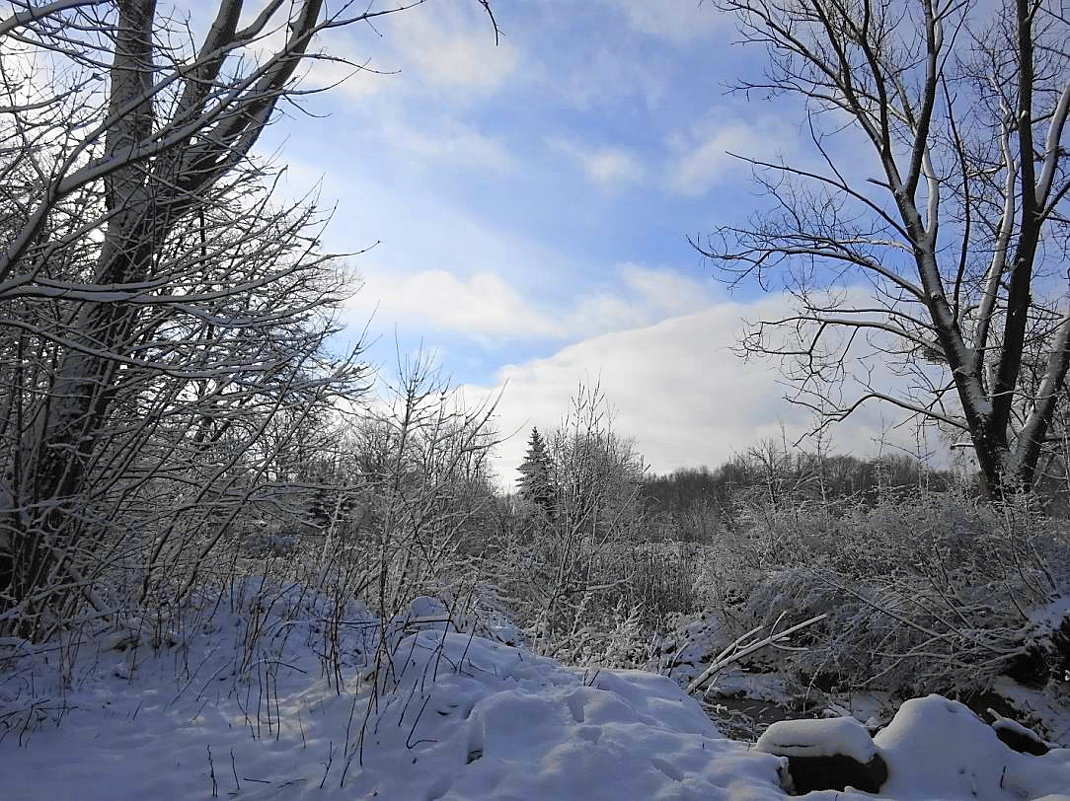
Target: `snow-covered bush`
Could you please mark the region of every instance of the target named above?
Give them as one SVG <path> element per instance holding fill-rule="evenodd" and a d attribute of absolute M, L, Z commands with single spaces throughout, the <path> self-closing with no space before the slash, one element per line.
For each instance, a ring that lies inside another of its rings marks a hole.
<path fill-rule="evenodd" d="M 294 555 L 300 542 L 300 537 L 297 533 L 290 531 L 282 531 L 275 528 L 264 527 L 253 531 L 244 538 L 242 544 L 242 550 L 245 555 L 255 558 L 278 557 L 284 557 Z"/>
<path fill-rule="evenodd" d="M 664 631 L 673 617 L 698 613 L 704 596 L 697 582 L 697 571 L 703 564 L 694 545 L 670 542 L 638 543 L 621 540 L 597 541 L 586 538 L 562 549 L 562 543 L 551 536 L 515 541 L 494 577 L 534 650 L 571 664 L 637 667 L 649 662 L 654 634 Z"/>
<path fill-rule="evenodd" d="M 900 499 L 885 499 L 835 515 L 820 507 L 791 504 L 753 508 L 739 519 L 739 535 L 719 544 L 726 564 L 713 567 L 714 597 L 727 632 L 736 635 L 759 625 L 786 627 L 824 612 L 828 618 L 793 638 L 800 650 L 770 650 L 754 657 L 752 663 L 790 672 L 803 685 L 825 689 L 884 689 L 904 697 L 932 691 L 964 693 L 986 691 L 999 676 L 1009 673 L 1038 684 L 1057 678 L 1051 666 L 1061 647 L 1059 615 L 1041 614 L 1058 598 L 1070 595 L 1070 538 L 1066 522 L 1044 518 L 1025 501 L 996 509 L 959 494 L 919 492 L 908 505 Z"/>
<path fill-rule="evenodd" d="M 651 631 L 661 616 L 678 608 L 691 608 L 691 581 L 682 570 L 678 550 L 652 551 L 661 545 L 643 544 L 651 521 L 640 496 L 640 482 L 646 468 L 631 443 L 613 434 L 608 406 L 598 389 L 581 388 L 565 421 L 529 454 L 529 473 L 534 474 L 537 461 L 544 485 L 536 503 L 526 489 L 519 497 L 515 525 L 501 535 L 493 575 L 535 650 L 576 665 L 637 665 L 645 661 Z"/>

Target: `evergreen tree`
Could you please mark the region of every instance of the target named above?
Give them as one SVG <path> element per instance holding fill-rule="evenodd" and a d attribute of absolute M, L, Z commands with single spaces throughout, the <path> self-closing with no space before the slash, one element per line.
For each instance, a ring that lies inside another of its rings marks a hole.
<path fill-rule="evenodd" d="M 519 469 L 521 476 L 519 482 L 519 491 L 520 497 L 541 509 L 548 515 L 552 515 L 556 496 L 551 471 L 551 464 L 544 440 L 537 429 L 533 427 L 529 441 L 527 454 Z"/>

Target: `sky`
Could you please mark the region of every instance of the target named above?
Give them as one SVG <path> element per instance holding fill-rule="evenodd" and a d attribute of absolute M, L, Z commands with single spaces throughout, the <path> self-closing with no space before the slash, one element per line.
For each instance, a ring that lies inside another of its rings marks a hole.
<path fill-rule="evenodd" d="M 370 341 L 366 356 L 389 373 L 400 352 L 431 351 L 446 376 L 472 401 L 501 392 L 495 422 L 502 435 L 513 435 L 499 448 L 495 466 L 508 483 L 523 456 L 530 427 L 548 430 L 560 423 L 580 385 L 599 385 L 614 413 L 614 431 L 628 438 L 656 472 L 721 463 L 766 439 L 794 441 L 812 425 L 808 413 L 786 403 L 776 363 L 743 360 L 733 351 L 747 321 L 788 308 L 783 297 L 746 286 L 728 290 L 689 241 L 726 222 L 741 222 L 762 203 L 748 167 L 727 153 L 763 158 L 803 156 L 802 114 L 788 101 L 730 93 L 731 84 L 761 68 L 762 52 L 736 45 L 732 19 L 695 0 L 500 0 L 492 5 L 500 31 L 499 40 L 478 0 L 433 0 L 406 12 L 332 32 L 319 43 L 324 52 L 353 63 L 317 62 L 305 78 L 306 87 L 340 84 L 285 111 L 262 140 L 259 149 L 287 167 L 284 192 L 313 192 L 334 214 L 322 241 L 328 251 L 362 253 L 349 259 L 356 290 L 341 314 L 346 327 L 335 344 Z M 873 406 L 838 427 L 824 444 L 834 451 L 867 454 L 916 442 L 891 410 Z"/>

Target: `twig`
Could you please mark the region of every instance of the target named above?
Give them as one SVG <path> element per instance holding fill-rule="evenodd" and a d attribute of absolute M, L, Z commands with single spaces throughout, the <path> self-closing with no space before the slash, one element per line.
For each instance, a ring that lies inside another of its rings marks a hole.
<path fill-rule="evenodd" d="M 214 798 L 218 797 L 218 785 L 214 770 L 214 764 L 210 745 L 207 746 L 208 759 L 210 768 L 210 776 L 212 787 L 212 797 Z"/>
<path fill-rule="evenodd" d="M 240 783 L 236 769 L 236 764 L 234 751 L 231 747 L 230 752 L 232 771 L 236 786 L 236 792 L 241 792 L 241 787 Z"/>

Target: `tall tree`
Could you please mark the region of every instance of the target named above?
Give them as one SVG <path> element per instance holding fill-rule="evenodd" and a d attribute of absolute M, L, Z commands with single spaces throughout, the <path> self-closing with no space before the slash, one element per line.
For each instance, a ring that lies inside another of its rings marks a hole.
<path fill-rule="evenodd" d="M 756 278 L 793 294 L 796 313 L 758 323 L 744 339 L 748 350 L 783 357 L 799 391 L 795 398 L 834 420 L 842 420 L 870 400 L 881 400 L 959 431 L 969 439 L 989 493 L 995 496 L 1032 487 L 1044 445 L 1058 432 L 1051 430 L 1070 360 L 1070 302 L 1065 265 L 1068 238 L 1066 121 L 1070 106 L 1070 24 L 1058 0 L 1019 0 L 1001 5 L 928 0 L 716 0 L 718 9 L 736 14 L 745 42 L 765 46 L 769 60 L 765 77 L 742 88 L 802 99 L 814 154 L 811 163 L 751 160 L 757 178 L 775 206 L 744 225 L 724 225 L 699 247 L 731 282 Z M 847 370 L 847 361 L 862 354 L 859 368 Z M 856 382 L 859 392 L 845 391 L 845 377 Z"/>
<path fill-rule="evenodd" d="M 520 467 L 519 493 L 522 498 L 535 506 L 548 516 L 552 516 L 556 493 L 552 479 L 550 455 L 547 451 L 545 441 L 537 429 L 533 427 L 529 438 L 526 456 Z"/>
<path fill-rule="evenodd" d="M 0 25 L 0 229 L 4 233 L 0 255 L 0 514 L 0 628 L 41 636 L 85 599 L 105 613 L 106 569 L 117 568 L 140 542 L 138 564 L 122 566 L 149 579 L 164 566 L 194 575 L 253 489 L 280 475 L 279 460 L 305 423 L 328 405 L 329 397 L 360 382 L 360 372 L 349 358 L 328 359 L 321 346 L 333 329 L 331 310 L 345 286 L 344 275 L 316 249 L 323 221 L 314 210 L 274 200 L 267 171 L 250 153 L 281 101 L 298 99 L 297 67 L 318 55 L 310 49 L 317 34 L 400 11 L 423 0 L 376 10 L 375 4 L 329 8 L 322 0 L 267 1 L 254 8 L 242 0 L 221 0 L 198 42 L 189 33 L 199 27 L 157 6 L 156 0 L 16 0 Z M 195 527 L 190 510 L 206 510 L 204 536 L 193 543 L 183 532 Z M 126 519 L 131 537 L 113 538 Z"/>

